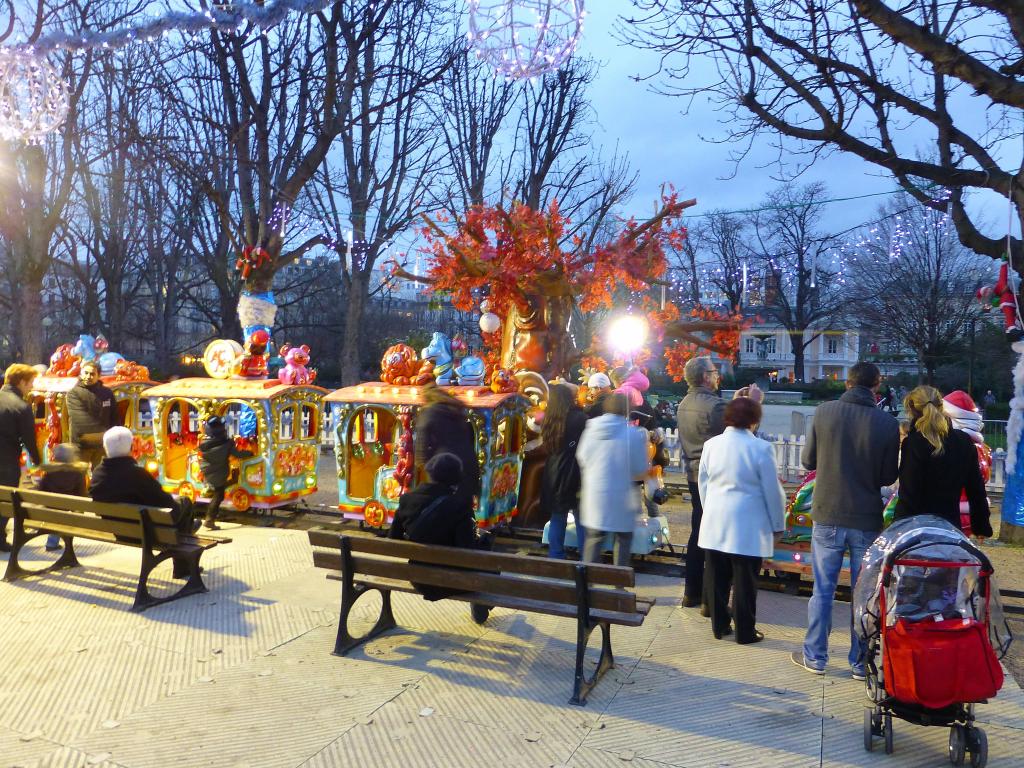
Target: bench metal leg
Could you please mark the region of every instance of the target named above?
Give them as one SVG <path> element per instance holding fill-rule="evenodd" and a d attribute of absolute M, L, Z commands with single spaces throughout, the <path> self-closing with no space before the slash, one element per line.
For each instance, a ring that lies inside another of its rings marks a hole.
<path fill-rule="evenodd" d="M 356 586 L 347 594 L 343 585 L 342 606 L 334 655 L 343 656 L 353 649 L 395 627 L 396 623 L 393 615 L 391 603 L 391 592 L 387 590 L 378 590 L 362 586 Z M 348 622 L 351 611 L 359 597 L 369 591 L 379 591 L 381 595 L 382 605 L 380 613 L 373 627 L 364 635 L 360 637 L 353 637 L 348 631 Z"/>
<path fill-rule="evenodd" d="M 142 563 L 134 601 L 131 611 L 137 612 L 190 595 L 209 591 L 202 580 L 199 568 L 199 562 L 203 549 L 184 555 L 177 552 L 167 551 L 156 554 L 144 547 L 142 551 Z M 188 572 L 188 579 L 180 589 L 171 595 L 160 598 L 153 597 L 148 590 L 148 579 L 154 569 L 168 559 L 174 559 L 174 576 L 179 575 L 181 569 Z"/>
<path fill-rule="evenodd" d="M 587 569 L 586 564 L 579 564 L 576 569 L 577 615 L 577 640 L 573 696 L 568 703 L 585 707 L 587 696 L 607 670 L 614 668 L 614 660 L 612 652 L 610 634 L 610 624 L 605 621 L 594 623 L 590 621 Z M 599 626 L 602 634 L 602 644 L 599 662 L 596 670 L 589 678 L 585 675 L 584 666 L 586 651 L 591 633 Z"/>
<path fill-rule="evenodd" d="M 27 532 L 22 521 L 16 517 L 12 521 L 13 534 L 10 553 L 7 567 L 4 577 L 4 581 L 10 582 L 26 577 L 46 573 L 51 571 L 80 566 L 75 554 L 73 546 L 73 536 L 62 536 L 64 547 L 62 554 L 55 562 L 44 568 L 36 570 L 23 568 L 20 564 L 19 559 L 20 552 L 27 542 L 36 537 L 49 534 L 44 531 Z"/>
<path fill-rule="evenodd" d="M 599 622 L 599 625 L 590 625 L 583 629 L 578 627 L 575 675 L 573 696 L 568 703 L 585 707 L 588 694 L 595 687 L 602 676 L 610 669 L 614 667 L 614 661 L 611 647 L 610 632 L 610 626 L 608 622 Z M 600 658 L 597 668 L 591 677 L 587 678 L 584 671 L 585 654 L 591 633 L 599 626 L 602 636 L 602 644 Z"/>
<path fill-rule="evenodd" d="M 391 603 L 391 591 L 359 585 L 355 585 L 351 556 L 351 546 L 347 537 L 341 536 L 342 582 L 341 604 L 338 633 L 333 654 L 343 656 L 356 647 L 369 640 L 380 635 L 396 626 Z M 362 595 L 371 591 L 378 591 L 381 595 L 382 604 L 380 613 L 373 627 L 364 635 L 358 638 L 351 635 L 348 629 L 348 623 L 351 612 L 355 604 Z"/>

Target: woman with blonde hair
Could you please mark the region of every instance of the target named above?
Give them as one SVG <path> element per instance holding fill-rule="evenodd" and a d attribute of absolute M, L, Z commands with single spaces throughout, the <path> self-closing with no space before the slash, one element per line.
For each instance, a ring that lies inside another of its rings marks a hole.
<path fill-rule="evenodd" d="M 922 514 L 938 515 L 960 529 L 959 504 L 962 490 L 966 491 L 970 512 L 972 531 L 980 538 L 992 536 L 990 513 L 983 480 L 978 465 L 976 450 L 969 436 L 953 428 L 943 409 L 941 392 L 930 386 L 919 386 L 910 392 L 904 400 L 905 415 L 910 424 L 910 430 L 901 447 L 899 482 L 899 496 L 895 512 L 895 520 Z"/>

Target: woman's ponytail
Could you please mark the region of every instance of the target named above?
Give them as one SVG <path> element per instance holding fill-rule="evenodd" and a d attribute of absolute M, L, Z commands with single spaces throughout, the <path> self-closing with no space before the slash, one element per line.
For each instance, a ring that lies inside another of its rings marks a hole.
<path fill-rule="evenodd" d="M 904 404 L 915 430 L 919 432 L 934 448 L 933 455 L 941 455 L 943 451 L 943 443 L 950 430 L 950 423 L 948 417 L 943 413 L 941 393 L 933 387 L 925 386 L 919 386 L 909 393 L 905 399 Z"/>

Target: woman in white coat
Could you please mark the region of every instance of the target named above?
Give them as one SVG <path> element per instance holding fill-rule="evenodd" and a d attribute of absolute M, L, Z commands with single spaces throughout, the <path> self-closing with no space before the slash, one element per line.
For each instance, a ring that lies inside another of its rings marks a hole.
<path fill-rule="evenodd" d="M 730 633 L 728 607 L 730 587 L 734 589 L 733 612 L 737 643 L 748 644 L 761 641 L 765 636 L 755 628 L 756 615 L 757 577 L 763 558 L 773 556 L 774 534 L 784 530 L 785 495 L 777 474 L 772 445 L 756 437 L 754 433 L 761 419 L 761 406 L 752 399 L 740 397 L 728 403 L 724 413 L 725 432 L 705 442 L 699 467 L 698 481 L 704 512 L 699 535 L 699 546 L 707 551 L 710 570 L 705 577 L 710 583 L 712 631 L 717 640 Z"/>
<path fill-rule="evenodd" d="M 586 531 L 581 552 L 583 562 L 597 562 L 600 558 L 606 533 L 614 533 L 614 564 L 628 566 L 630 562 L 632 537 L 641 508 L 640 490 L 637 481 L 645 478 L 650 467 L 648 456 L 648 432 L 627 422 L 629 404 L 625 395 L 616 393 L 607 396 L 603 403 L 603 414 L 588 420 L 578 444 L 576 457 L 581 473 L 580 506 L 580 523 Z"/>

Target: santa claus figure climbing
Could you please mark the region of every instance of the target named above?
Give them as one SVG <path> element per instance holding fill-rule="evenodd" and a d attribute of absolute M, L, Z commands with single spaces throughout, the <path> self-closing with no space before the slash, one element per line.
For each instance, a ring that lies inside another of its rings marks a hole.
<path fill-rule="evenodd" d="M 977 290 L 977 298 L 984 302 L 991 302 L 991 306 L 998 306 L 1004 317 L 1005 332 L 1010 341 L 1016 341 L 1024 337 L 1024 330 L 1019 319 L 1013 286 L 1009 278 L 1009 270 L 1008 263 L 1004 261 L 1001 266 L 997 283 L 993 286 L 985 286 Z"/>
<path fill-rule="evenodd" d="M 986 484 L 989 480 L 991 469 L 991 449 L 985 442 L 982 434 L 983 420 L 973 399 L 965 391 L 957 390 L 948 394 L 943 400 L 943 411 L 951 420 L 953 428 L 963 431 L 971 438 L 975 445 L 982 478 Z M 960 510 L 961 527 L 966 535 L 972 535 L 969 508 L 965 491 L 961 491 Z"/>

